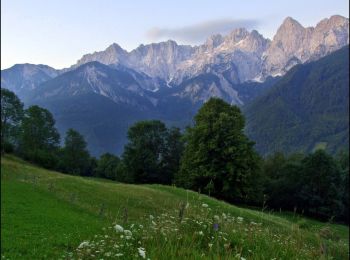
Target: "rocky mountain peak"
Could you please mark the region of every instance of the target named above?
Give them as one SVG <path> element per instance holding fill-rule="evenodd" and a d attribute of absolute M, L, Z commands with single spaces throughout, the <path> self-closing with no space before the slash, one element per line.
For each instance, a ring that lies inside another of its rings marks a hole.
<path fill-rule="evenodd" d="M 105 65 L 122 66 L 144 73 L 153 78 L 158 78 L 178 84 L 185 78 L 193 77 L 205 71 L 221 71 L 234 67 L 237 71 L 238 78 L 233 80 L 238 82 L 258 78 L 262 80 L 267 76 L 282 75 L 294 65 L 319 58 L 349 43 L 349 20 L 339 15 L 335 15 L 318 23 L 316 27 L 305 28 L 297 21 L 291 17 L 285 18 L 272 41 L 265 38 L 255 30 L 251 32 L 244 28 L 236 28 L 227 35 L 215 34 L 209 37 L 204 44 L 198 46 L 180 45 L 172 40 L 140 46 L 130 52 L 125 51 L 116 43 L 112 44 L 104 51 L 84 55 L 73 68 L 91 61 L 98 61 Z"/>
<path fill-rule="evenodd" d="M 206 41 L 204 45 L 208 47 L 210 49 L 216 48 L 218 46 L 223 42 L 224 38 L 221 34 L 213 34 L 215 35 L 211 35 Z"/>
<path fill-rule="evenodd" d="M 303 36 L 305 29 L 301 24 L 292 18 L 291 17 L 287 17 L 278 29 L 276 34 L 273 39 L 274 42 L 291 43 L 289 42 L 297 43 L 298 38 L 300 42 L 300 37 L 304 37 Z"/>
<path fill-rule="evenodd" d="M 279 28 L 286 28 L 284 29 L 293 28 L 297 28 L 301 29 L 304 28 L 298 21 L 291 17 L 286 17 Z"/>
<path fill-rule="evenodd" d="M 111 44 L 111 45 L 107 47 L 105 51 L 108 52 L 112 52 L 116 53 L 120 55 L 126 55 L 127 53 L 127 51 L 120 47 L 121 46 L 116 43 L 115 43 Z"/>
<path fill-rule="evenodd" d="M 249 35 L 249 32 L 244 28 L 236 28 L 238 29 L 234 29 L 229 35 L 225 37 L 227 41 L 228 40 L 232 42 L 235 43 L 236 43 L 243 39 Z"/>

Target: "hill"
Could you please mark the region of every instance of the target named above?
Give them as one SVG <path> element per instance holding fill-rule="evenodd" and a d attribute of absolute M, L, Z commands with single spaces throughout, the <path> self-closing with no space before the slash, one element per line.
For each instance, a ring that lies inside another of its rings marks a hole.
<path fill-rule="evenodd" d="M 256 143 L 257 150 L 263 154 L 269 154 L 279 150 L 288 153 L 295 152 L 311 152 L 317 147 L 324 146 L 330 153 L 335 153 L 342 148 L 348 149 L 349 145 L 349 45 L 317 61 L 306 64 L 296 66 L 292 69 L 271 88 L 244 109 L 247 120 L 247 133 Z"/>
<path fill-rule="evenodd" d="M 349 252 L 348 245 L 349 241 L 348 227 L 327 223 L 322 223 L 290 214 L 282 213 L 274 214 L 240 208 L 194 192 L 168 186 L 154 185 L 128 185 L 97 179 L 79 177 L 67 175 L 42 169 L 11 156 L 1 157 L 1 258 L 12 259 L 78 259 L 115 259 L 119 257 L 126 259 L 148 258 L 153 259 L 239 259 L 318 259 L 322 258 L 347 259 Z"/>

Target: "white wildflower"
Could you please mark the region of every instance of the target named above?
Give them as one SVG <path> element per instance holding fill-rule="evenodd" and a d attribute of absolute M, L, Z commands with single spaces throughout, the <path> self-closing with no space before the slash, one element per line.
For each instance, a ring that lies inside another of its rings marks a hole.
<path fill-rule="evenodd" d="M 198 234 L 202 236 L 205 234 L 201 231 L 199 231 Z"/>
<path fill-rule="evenodd" d="M 208 204 L 203 203 L 202 206 L 202 207 L 207 208 L 208 208 Z"/>
<path fill-rule="evenodd" d="M 114 227 L 117 233 L 120 233 L 124 231 L 124 228 L 123 227 L 119 225 L 115 225 Z"/>
<path fill-rule="evenodd" d="M 106 252 L 105 255 L 106 256 L 108 257 L 111 256 L 111 252 Z"/>
<path fill-rule="evenodd" d="M 88 247 L 89 246 L 89 242 L 87 241 L 83 241 L 78 247 L 78 249 L 85 248 L 83 247 Z"/>
<path fill-rule="evenodd" d="M 123 256 L 123 253 L 118 253 L 114 255 L 117 257 Z"/>
<path fill-rule="evenodd" d="M 149 215 L 150 220 L 153 220 L 154 218 L 154 216 L 153 215 Z"/>
<path fill-rule="evenodd" d="M 127 236 L 132 236 L 132 232 L 129 230 L 124 230 L 124 234 Z"/>
<path fill-rule="evenodd" d="M 237 217 L 237 220 L 238 222 L 242 222 L 243 221 L 243 217 Z"/>
<path fill-rule="evenodd" d="M 219 221 L 220 219 L 221 218 L 217 215 L 214 215 L 214 219 L 215 221 Z"/>
<path fill-rule="evenodd" d="M 138 247 L 138 251 L 139 255 L 143 258 L 146 258 L 146 252 L 144 248 L 140 247 L 139 249 Z"/>

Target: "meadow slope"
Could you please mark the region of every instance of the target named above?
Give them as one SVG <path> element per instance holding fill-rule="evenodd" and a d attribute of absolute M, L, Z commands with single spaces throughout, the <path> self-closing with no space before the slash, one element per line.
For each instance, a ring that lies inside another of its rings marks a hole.
<path fill-rule="evenodd" d="M 349 259 L 349 230 L 347 226 L 329 223 L 324 223 L 287 213 L 271 213 L 240 208 L 198 193 L 169 186 L 155 185 L 135 185 L 121 184 L 100 179 L 72 176 L 39 168 L 12 156 L 1 157 L 1 259 L 173 259 Z"/>

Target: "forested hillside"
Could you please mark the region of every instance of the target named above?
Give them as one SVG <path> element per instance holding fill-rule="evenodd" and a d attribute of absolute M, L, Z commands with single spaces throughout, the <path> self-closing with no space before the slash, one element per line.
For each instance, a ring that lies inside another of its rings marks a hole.
<path fill-rule="evenodd" d="M 325 147 L 327 151 L 334 153 L 342 148 L 348 148 L 349 143 L 349 48 L 348 46 L 317 61 L 302 65 L 297 65 L 292 69 L 266 93 L 257 99 L 250 105 L 244 109 L 247 120 L 247 132 L 250 138 L 256 142 L 256 149 L 262 154 L 269 154 L 278 151 L 289 153 L 298 151 L 305 152 L 310 152 L 319 147 Z"/>

